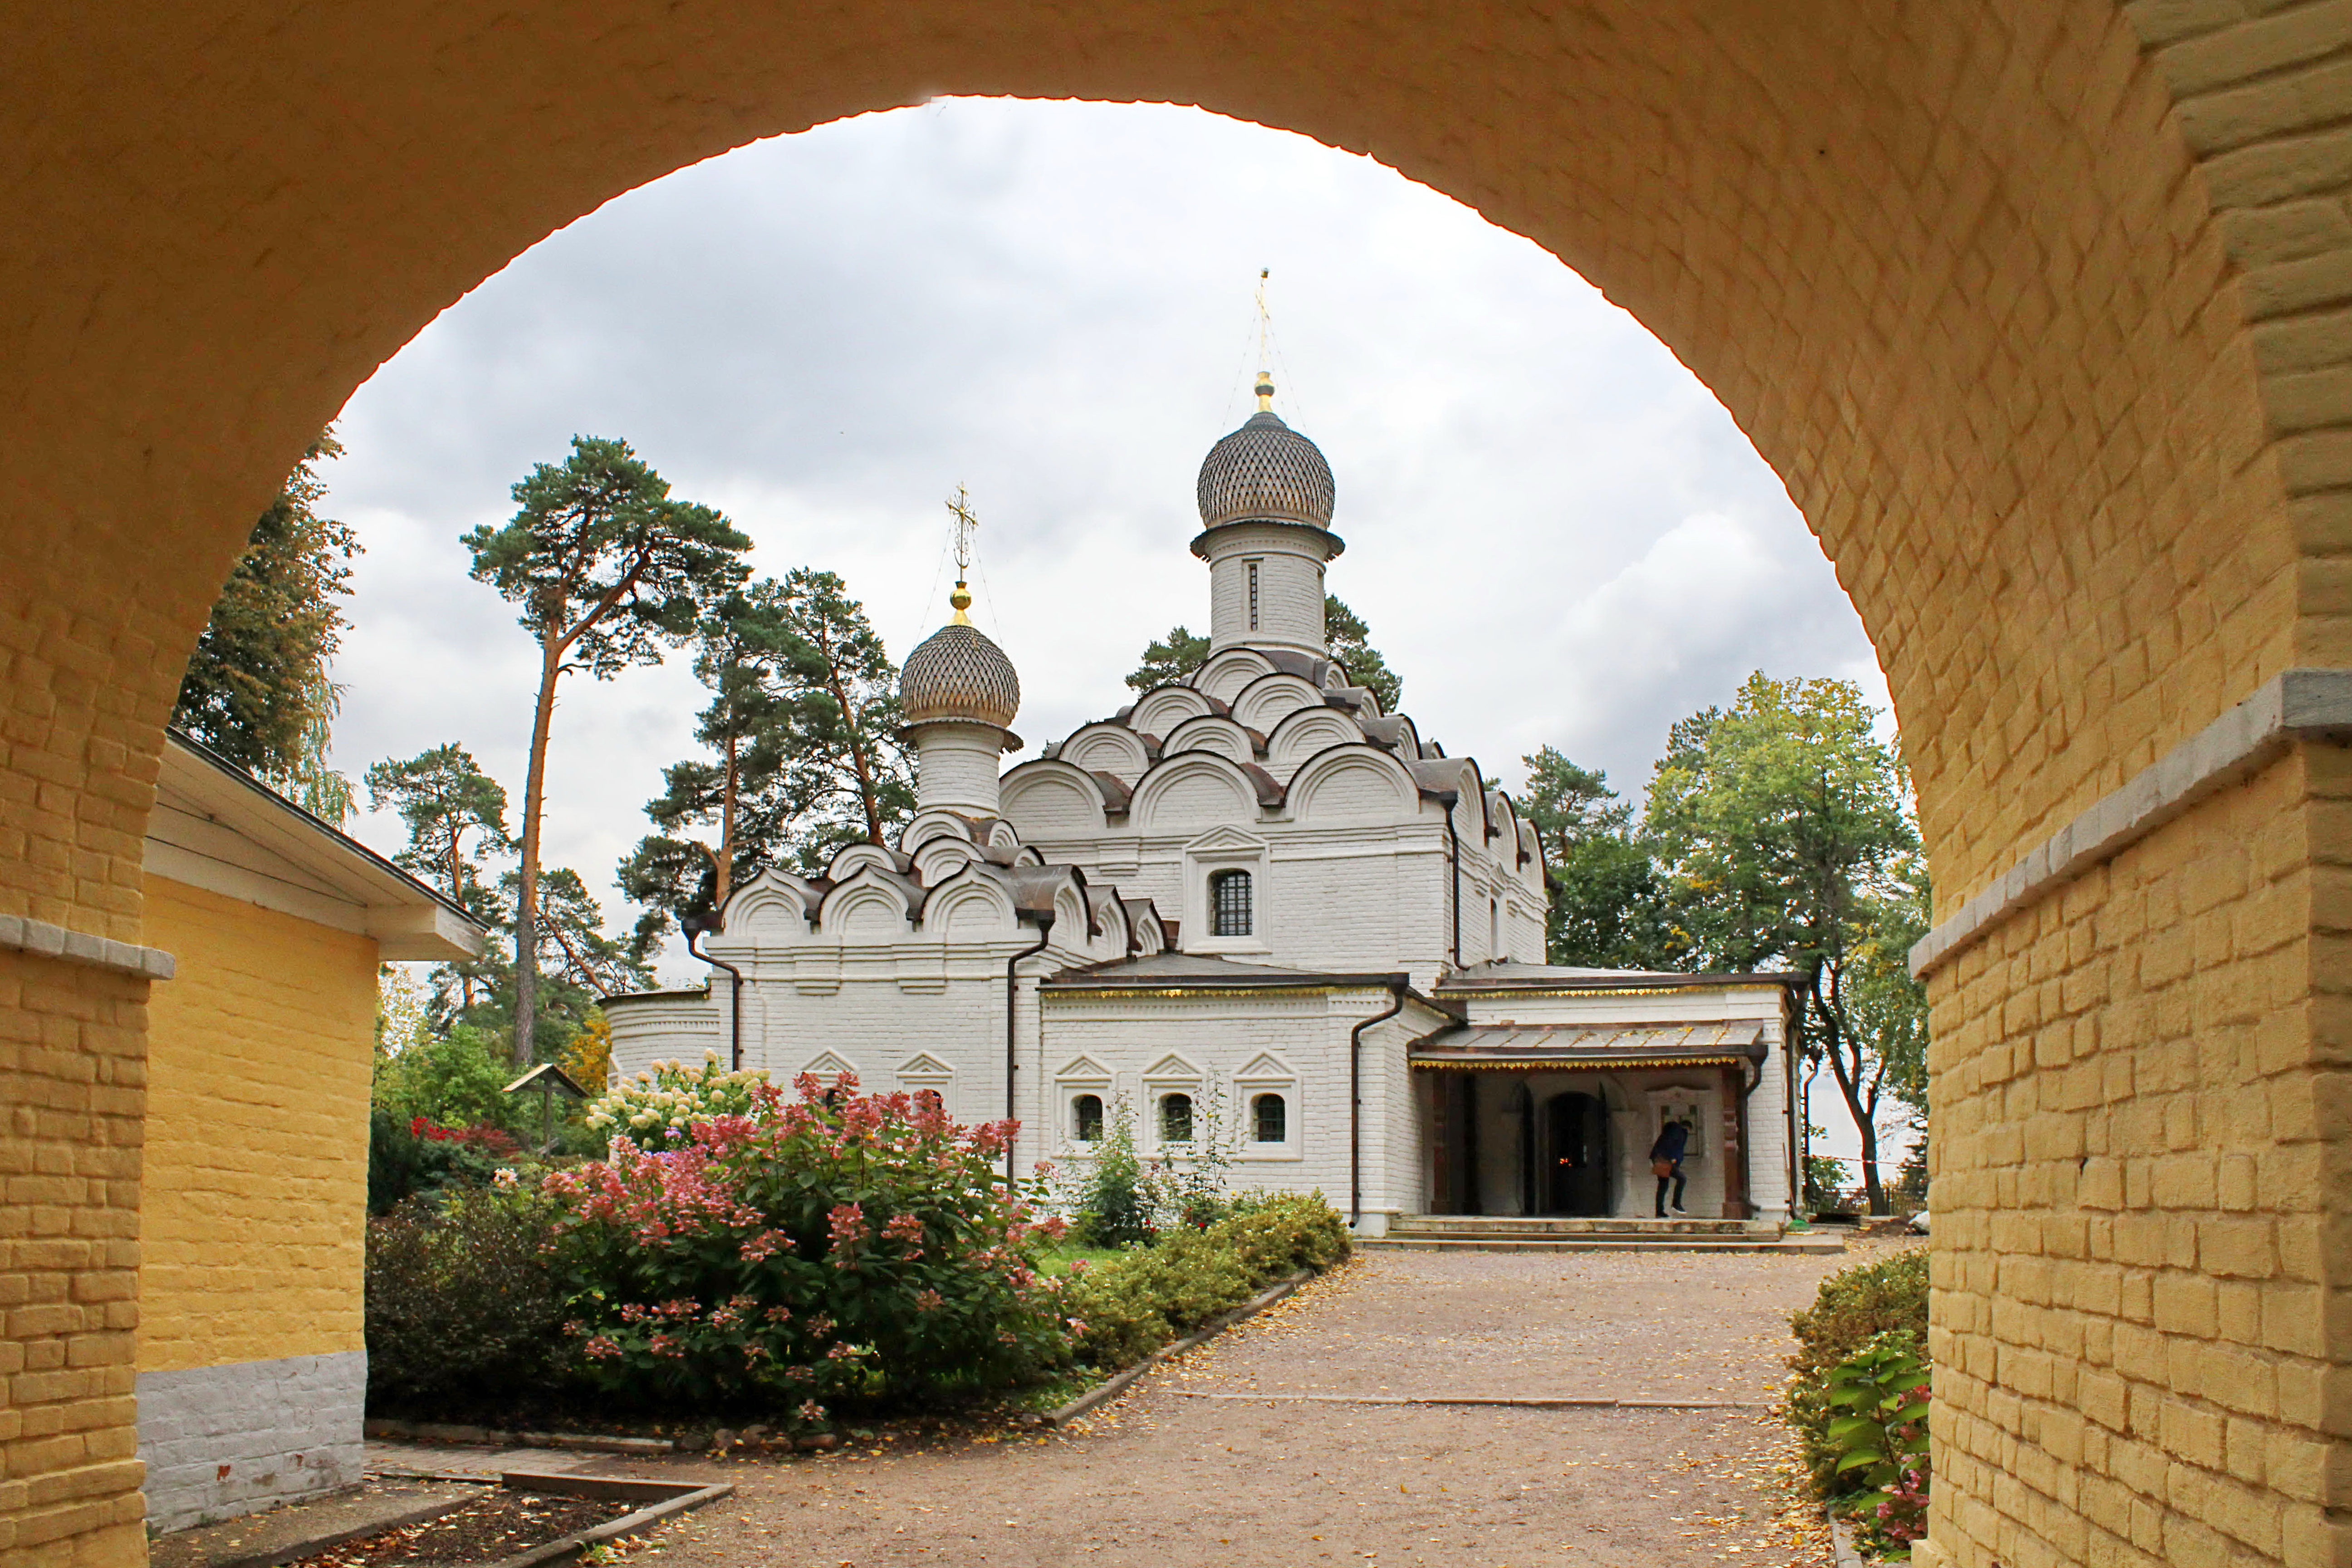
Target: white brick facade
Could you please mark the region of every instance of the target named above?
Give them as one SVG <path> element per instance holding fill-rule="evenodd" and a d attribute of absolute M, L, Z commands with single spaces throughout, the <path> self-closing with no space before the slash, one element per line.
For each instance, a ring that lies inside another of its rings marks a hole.
<path fill-rule="evenodd" d="M 1217 1109 L 1241 1185 L 1324 1194 L 1373 1232 L 1443 1200 L 1482 1212 L 1520 1213 L 1550 1147 L 1533 1127 L 1557 1096 L 1585 1094 L 1607 1107 L 1611 1212 L 1647 1213 L 1646 1154 L 1664 1096 L 1698 1119 L 1685 1202 L 1696 1213 L 1786 1215 L 1790 1185 L 1782 996 L 1770 981 L 1541 970 L 1548 891 L 1538 840 L 1505 794 L 1486 791 L 1475 760 L 1450 758 L 1331 661 L 1325 644 L 1323 568 L 1340 544 L 1328 531 L 1330 482 L 1303 437 L 1261 419 L 1218 447 L 1234 466 L 1202 480 L 1205 531 L 1193 545 L 1213 573 L 1213 650 L 1202 668 L 996 775 L 995 729 L 939 716 L 960 695 L 933 673 L 909 712 L 923 805 L 896 847 L 852 846 L 817 879 L 772 870 L 735 891 L 706 951 L 742 971 L 742 1061 L 780 1076 L 854 1071 L 868 1089 L 936 1088 L 960 1120 L 1019 1120 L 1018 1166 L 1086 1157 L 1073 1107 L 1085 1095 L 1135 1116 L 1147 1152 L 1158 1143 L 1158 1104 L 1172 1092 Z M 1745 1056 L 1627 1063 L 1622 1041 L 1603 1071 L 1540 1043 L 1523 1061 L 1481 1062 L 1484 1098 L 1419 1042 L 1498 1018 L 1511 1007 L 1522 1031 L 1752 1021 Z M 608 1004 L 620 1071 L 731 1048 L 730 984 L 722 973 L 709 993 L 617 998 Z M 1014 671 L 995 645 L 967 632 L 973 689 L 1018 694 Z M 1250 1108 L 1265 1095 L 1280 1099 L 1284 1138 L 1255 1139 Z M 1256 470 L 1234 441 L 1255 431 L 1280 449 Z M 1745 1132 L 1740 1180 L 1727 1179 L 1725 1154 Z M 1020 977 L 1008 1038 L 1008 963 Z M 1210 516 L 1213 496 L 1244 511 Z"/>

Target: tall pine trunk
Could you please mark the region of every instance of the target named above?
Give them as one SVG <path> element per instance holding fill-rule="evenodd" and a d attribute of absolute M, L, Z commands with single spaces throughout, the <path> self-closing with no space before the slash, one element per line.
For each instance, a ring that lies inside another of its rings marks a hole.
<path fill-rule="evenodd" d="M 535 1057 L 537 970 L 537 901 L 545 765 L 557 680 L 562 671 L 562 644 L 550 642 L 544 645 L 542 677 L 536 707 L 527 775 L 520 851 L 519 892 L 516 917 L 516 960 L 513 1061 L 519 1070 L 531 1067 Z"/>

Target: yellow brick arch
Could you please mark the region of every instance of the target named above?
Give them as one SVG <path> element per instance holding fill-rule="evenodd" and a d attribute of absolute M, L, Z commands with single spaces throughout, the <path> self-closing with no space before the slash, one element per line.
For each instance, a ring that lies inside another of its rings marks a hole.
<path fill-rule="evenodd" d="M 195 632 L 256 509 L 350 391 L 450 302 L 534 241 L 624 190 L 747 141 L 942 92 L 1192 102 L 1374 155 L 1544 245 L 1637 315 L 1714 389 L 1790 487 L 1860 609 L 1895 690 L 1946 908 L 1979 891 L 2039 841 L 2274 675 L 2346 658 L 2340 486 L 2352 482 L 2352 236 L 2340 6 L 2233 0 L 1546 0 L 1156 4 L 1154 0 L 839 0 L 812 5 L 208 0 L 163 8 L 98 0 L 12 17 L 0 104 L 0 914 L 135 943 L 140 848 L 163 719 Z M 2178 1018 L 2249 1034 L 2244 1082 L 2307 1068 L 2301 1100 L 2229 1129 L 2202 1101 L 2168 1109 L 2145 1134 L 2305 1173 L 2342 1173 L 2342 1112 L 2316 1089 L 2312 997 L 2328 989 L 2328 759 L 2299 746 L 1975 947 L 1938 981 L 1939 1161 L 1956 1212 L 1943 1352 L 1983 1378 L 1996 1355 L 2080 1353 L 2085 1329 L 2049 1272 L 2016 1276 L 2047 1320 L 1997 1331 L 1988 1300 L 2029 1250 L 2095 1247 L 2054 1194 L 2094 1163 L 2099 1088 L 2066 1064 L 2122 1050 L 2126 1097 L 2183 1089 Z M 2091 1531 L 2134 1540 L 2097 1499 L 2124 1469 L 1974 1384 L 1955 1391 L 1953 1488 L 1988 1509 L 1940 1545 L 1969 1562 L 2061 1560 Z M 135 1132 L 135 1108 L 92 1089 L 75 1050 L 138 1054 L 141 981 L 0 951 L 0 1033 L 26 1046 L 10 1102 L 73 1103 L 37 1135 L 68 1151 Z M 2253 1479 L 2199 1448 L 2214 1487 L 2155 1505 L 2185 1531 L 2230 1533 L 2231 1486 L 2310 1513 L 2320 1483 L 2280 1480 L 2324 1416 L 2276 1398 L 2247 1419 L 2286 1447 Z M 95 1469 L 39 1529 L 121 1542 L 121 1476 Z M 2035 1504 L 2003 1501 L 1965 1459 L 2027 1445 Z M 2269 1345 L 2258 1308 L 2243 1352 L 2332 1370 L 2346 1336 Z M 2260 850 L 2236 875 L 2184 885 L 2203 844 Z M 91 1187 L 94 1235 L 122 1225 L 123 1192 Z M 2321 1285 L 2273 1237 L 2268 1281 Z M 2180 1268 L 2222 1302 L 2192 1238 Z M 103 1468 L 100 1443 L 37 1462 Z M 2103 1332 L 2138 1321 L 2123 1286 Z M 2198 1439 L 2146 1438 L 2178 1461 Z M 68 1379 L 42 1397 L 101 1398 Z"/>

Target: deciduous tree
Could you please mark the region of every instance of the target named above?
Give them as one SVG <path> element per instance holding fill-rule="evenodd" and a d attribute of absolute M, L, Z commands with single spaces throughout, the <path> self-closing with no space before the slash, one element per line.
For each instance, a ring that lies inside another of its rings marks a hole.
<path fill-rule="evenodd" d="M 519 619 L 541 646 L 541 665 L 529 752 L 516 892 L 514 1060 L 527 1066 L 534 1058 L 539 974 L 540 843 L 548 742 L 560 677 L 575 668 L 603 680 L 633 665 L 659 662 L 665 648 L 689 639 L 704 610 L 748 574 L 740 557 L 752 542 L 713 509 L 673 499 L 667 484 L 623 441 L 575 436 L 564 463 L 539 465 L 511 489 L 519 510 L 504 528 L 479 527 L 466 536 L 474 575 L 520 608 Z"/>
<path fill-rule="evenodd" d="M 1885 1211 L 1875 1120 L 1890 1078 L 1911 1041 L 1896 980 L 1904 944 L 1891 912 L 1920 906 L 1926 881 L 1901 759 L 1874 733 L 1877 717 L 1853 682 L 1831 679 L 1774 679 L 1751 675 L 1729 711 L 1697 715 L 1680 725 L 1651 784 L 1644 819 L 1672 875 L 1678 912 L 1702 963 L 1732 972 L 1782 967 L 1800 975 L 1798 1024 L 1805 1049 L 1829 1067 L 1860 1136 L 1864 1188 L 1874 1213 Z"/>

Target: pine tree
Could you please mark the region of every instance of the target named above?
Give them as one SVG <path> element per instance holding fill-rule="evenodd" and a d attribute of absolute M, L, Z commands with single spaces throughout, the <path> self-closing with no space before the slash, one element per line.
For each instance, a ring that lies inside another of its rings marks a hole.
<path fill-rule="evenodd" d="M 745 578 L 741 556 L 751 545 L 719 511 L 670 498 L 668 485 L 621 440 L 574 437 L 570 456 L 562 465 L 540 464 L 511 489 L 519 509 L 505 528 L 479 527 L 463 538 L 473 556 L 472 574 L 520 607 L 520 621 L 541 645 L 541 668 L 529 752 L 515 895 L 514 1062 L 525 1067 L 534 1060 L 540 948 L 540 847 L 548 743 L 560 678 L 577 668 L 603 680 L 633 665 L 660 662 L 664 649 L 689 640 L 706 608 Z"/>
<path fill-rule="evenodd" d="M 331 679 L 331 664 L 346 623 L 340 600 L 349 593 L 352 559 L 362 551 L 353 530 L 316 511 L 326 488 L 316 468 L 342 450 L 329 430 L 313 441 L 281 491 L 259 517 L 190 659 L 171 722 L 179 730 L 331 823 L 340 826 L 352 808 L 350 783 L 327 765 L 331 724 L 340 708 L 341 689 Z"/>

